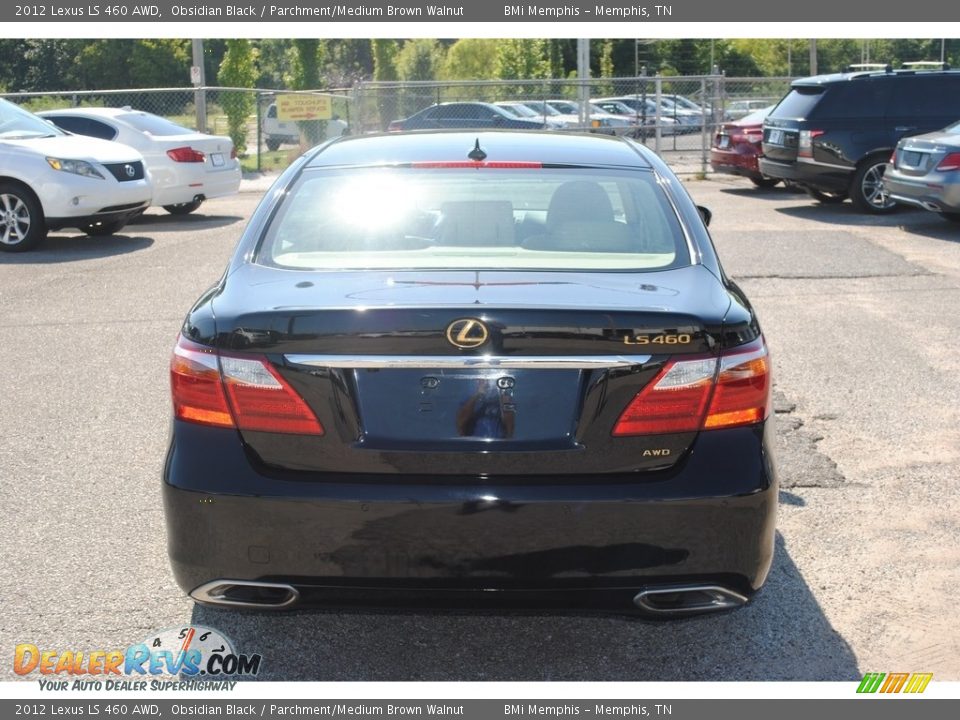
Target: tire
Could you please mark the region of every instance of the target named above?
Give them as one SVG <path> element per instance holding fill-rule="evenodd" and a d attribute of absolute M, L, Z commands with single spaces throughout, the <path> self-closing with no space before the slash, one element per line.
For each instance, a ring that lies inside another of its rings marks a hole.
<path fill-rule="evenodd" d="M 125 221 L 116 221 L 114 222 L 101 222 L 85 226 L 80 228 L 87 235 L 93 237 L 103 237 L 113 235 L 124 227 L 126 223 Z"/>
<path fill-rule="evenodd" d="M 946 219 L 954 223 L 960 223 L 960 213 L 954 212 L 942 212 L 941 215 Z"/>
<path fill-rule="evenodd" d="M 846 193 L 842 192 L 826 192 L 810 188 L 807 188 L 806 191 L 809 196 L 818 202 L 824 204 L 838 204 L 843 202 L 846 198 Z"/>
<path fill-rule="evenodd" d="M 16 184 L 3 182 L 0 186 L 0 251 L 15 252 L 27 251 L 35 248 L 48 234 L 41 206 L 31 192 Z"/>
<path fill-rule="evenodd" d="M 755 177 L 750 177 L 751 182 L 758 188 L 772 188 L 780 182 L 780 179 L 763 176 Z"/>
<path fill-rule="evenodd" d="M 186 215 L 192 213 L 200 207 L 203 201 L 200 200 L 190 202 L 163 206 L 164 209 L 169 213 L 175 215 Z"/>
<path fill-rule="evenodd" d="M 888 163 L 887 156 L 876 155 L 868 158 L 859 166 L 851 182 L 849 194 L 854 207 L 859 211 L 877 214 L 886 214 L 896 210 L 896 202 L 890 198 L 883 184 L 883 174 Z"/>
<path fill-rule="evenodd" d="M 269 139 L 269 138 L 264 141 L 269 151 L 276 151 L 280 148 L 281 142 L 275 139 Z"/>

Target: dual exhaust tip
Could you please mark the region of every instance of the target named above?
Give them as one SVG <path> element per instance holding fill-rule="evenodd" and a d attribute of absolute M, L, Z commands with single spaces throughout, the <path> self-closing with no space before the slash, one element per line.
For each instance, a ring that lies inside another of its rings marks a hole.
<path fill-rule="evenodd" d="M 288 609 L 300 600 L 300 592 L 291 585 L 284 583 L 220 579 L 203 584 L 191 591 L 189 597 L 204 605 L 223 607 L 259 609 Z"/>
<path fill-rule="evenodd" d="M 742 606 L 748 601 L 747 597 L 731 589 L 717 585 L 683 585 L 669 586 L 663 585 L 642 590 L 633 597 L 633 604 L 646 614 L 665 617 L 673 615 L 694 614 L 725 610 Z M 300 592 L 292 585 L 285 583 L 220 579 L 200 585 L 189 594 L 198 603 L 211 606 L 268 610 L 290 609 L 300 601 Z"/>

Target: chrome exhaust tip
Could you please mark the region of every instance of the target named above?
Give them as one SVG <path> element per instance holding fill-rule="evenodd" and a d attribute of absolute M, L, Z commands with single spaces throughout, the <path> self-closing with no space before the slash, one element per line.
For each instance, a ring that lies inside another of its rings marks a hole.
<path fill-rule="evenodd" d="M 634 604 L 645 612 L 662 615 L 711 612 L 735 608 L 747 604 L 747 597 L 731 589 L 716 585 L 683 585 L 681 586 L 660 586 L 641 591 L 633 599 Z"/>
<path fill-rule="evenodd" d="M 938 213 L 942 212 L 942 209 L 936 204 L 932 202 L 926 201 L 922 201 L 921 204 L 926 210 Z"/>
<path fill-rule="evenodd" d="M 201 585 L 189 593 L 190 597 L 200 604 L 222 607 L 248 608 L 272 610 L 289 608 L 300 600 L 300 592 L 290 584 L 241 580 L 218 579 Z"/>

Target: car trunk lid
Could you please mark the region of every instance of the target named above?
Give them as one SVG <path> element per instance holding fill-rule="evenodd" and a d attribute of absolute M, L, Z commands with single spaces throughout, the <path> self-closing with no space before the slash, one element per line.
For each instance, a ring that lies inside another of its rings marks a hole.
<path fill-rule="evenodd" d="M 305 273 L 246 266 L 237 271 L 267 292 L 243 293 L 244 279 L 232 275 L 229 294 L 215 299 L 219 352 L 229 356 L 265 358 L 311 408 L 326 431 L 322 436 L 309 437 L 262 431 L 241 431 L 245 443 L 264 464 L 284 469 L 358 474 L 409 473 L 428 475 L 554 475 L 630 472 L 668 467 L 682 457 L 697 433 L 689 431 L 614 438 L 611 431 L 630 401 L 676 357 L 715 357 L 730 299 L 716 278 L 700 266 L 647 274 L 448 272 Z M 250 304 L 255 296 L 277 299 L 269 308 Z"/>

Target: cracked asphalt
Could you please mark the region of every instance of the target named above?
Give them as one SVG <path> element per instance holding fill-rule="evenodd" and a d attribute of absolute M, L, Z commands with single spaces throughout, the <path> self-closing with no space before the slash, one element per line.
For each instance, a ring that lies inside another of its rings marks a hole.
<path fill-rule="evenodd" d="M 760 192 L 741 179 L 716 177 L 686 184 L 696 199 L 715 213 L 711 230 L 727 272 L 742 285 L 758 311 L 774 358 L 777 449 L 782 489 L 775 565 L 765 588 L 750 606 L 733 613 L 662 624 L 608 616 L 447 612 L 297 612 L 279 615 L 234 613 L 195 607 L 177 589 L 167 565 L 159 483 L 169 412 L 166 368 L 172 342 L 188 306 L 218 275 L 259 194 L 252 192 L 209 202 L 193 217 L 177 218 L 153 210 L 119 237 L 99 239 L 54 232 L 41 252 L 0 256 L 0 366 L 4 367 L 0 409 L 7 431 L 0 436 L 0 485 L 7 522 L 0 543 L 0 678 L 11 679 L 15 643 L 88 650 L 124 647 L 159 629 L 193 622 L 221 629 L 241 651 L 264 655 L 263 680 L 855 680 L 865 672 L 933 671 L 935 680 L 960 680 L 960 614 L 953 596 L 960 581 L 960 354 L 960 227 L 918 210 L 880 217 L 857 216 L 849 205 L 824 206 L 778 188 Z"/>

